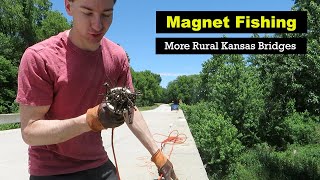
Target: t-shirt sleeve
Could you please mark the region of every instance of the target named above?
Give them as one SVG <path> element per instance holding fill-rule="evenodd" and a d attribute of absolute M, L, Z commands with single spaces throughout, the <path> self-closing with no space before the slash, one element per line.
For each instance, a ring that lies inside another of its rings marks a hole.
<path fill-rule="evenodd" d="M 17 93 L 16 102 L 26 105 L 40 106 L 49 105 L 52 103 L 53 93 L 53 84 L 49 74 L 47 65 L 37 52 L 32 49 L 28 48 L 24 53 L 21 60 L 18 72 L 18 88 Z"/>
<path fill-rule="evenodd" d="M 121 73 L 120 77 L 119 77 L 117 86 L 120 87 L 125 87 L 129 88 L 132 92 L 134 92 L 134 88 L 133 86 L 131 73 L 130 68 L 128 61 L 128 59 L 126 54 L 123 50 L 123 52 L 120 57 L 122 62 Z"/>

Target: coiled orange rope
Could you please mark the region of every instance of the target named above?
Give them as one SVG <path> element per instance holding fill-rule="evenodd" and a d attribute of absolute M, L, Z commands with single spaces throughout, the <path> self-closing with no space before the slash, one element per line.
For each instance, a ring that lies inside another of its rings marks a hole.
<path fill-rule="evenodd" d="M 161 151 L 163 150 L 166 145 L 171 145 L 170 153 L 167 155 L 169 160 L 171 156 L 174 148 L 174 145 L 178 144 L 182 144 L 186 141 L 187 137 L 185 134 L 181 133 L 178 132 L 178 130 L 174 130 L 170 132 L 168 136 L 163 134 L 155 133 L 153 136 L 153 138 L 156 142 L 161 143 Z M 115 150 L 114 145 L 114 129 L 113 127 L 112 132 L 111 139 L 113 155 L 114 155 L 114 159 L 116 168 L 116 172 L 119 180 L 121 180 L 118 166 L 116 158 Z M 161 141 L 158 141 L 154 139 L 154 135 L 155 137 L 156 135 L 161 136 L 166 138 Z M 163 175 L 160 175 L 158 179 L 160 180 L 161 179 Z"/>
<path fill-rule="evenodd" d="M 171 156 L 174 148 L 174 145 L 178 144 L 182 144 L 186 141 L 187 137 L 185 134 L 181 133 L 178 132 L 178 130 L 174 130 L 170 132 L 168 136 L 161 134 L 157 133 L 153 135 L 158 135 L 166 137 L 164 140 L 159 142 L 157 141 L 155 142 L 161 143 L 161 152 L 167 144 L 172 145 L 170 151 L 168 155 L 168 159 L 170 159 Z M 158 178 L 158 180 L 161 180 L 163 175 L 161 174 Z M 172 134 L 176 133 L 175 134 L 175 135 Z"/>

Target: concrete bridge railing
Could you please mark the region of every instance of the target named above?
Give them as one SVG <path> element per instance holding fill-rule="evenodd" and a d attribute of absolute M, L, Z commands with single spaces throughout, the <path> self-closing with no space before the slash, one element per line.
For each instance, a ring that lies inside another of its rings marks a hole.
<path fill-rule="evenodd" d="M 15 113 L 11 114 L 0 114 L 0 125 L 3 124 L 17 123 L 20 122 L 20 114 L 18 113 Z"/>

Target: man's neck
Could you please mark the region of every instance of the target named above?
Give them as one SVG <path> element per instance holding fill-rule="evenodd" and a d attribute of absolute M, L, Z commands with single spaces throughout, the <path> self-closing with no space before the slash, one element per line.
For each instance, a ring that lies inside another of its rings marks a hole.
<path fill-rule="evenodd" d="M 95 44 L 95 45 L 91 43 L 92 44 L 90 44 L 76 35 L 76 30 L 70 29 L 72 30 L 68 31 L 68 37 L 74 45 L 83 50 L 90 51 L 95 51 L 99 48 L 100 44 Z"/>

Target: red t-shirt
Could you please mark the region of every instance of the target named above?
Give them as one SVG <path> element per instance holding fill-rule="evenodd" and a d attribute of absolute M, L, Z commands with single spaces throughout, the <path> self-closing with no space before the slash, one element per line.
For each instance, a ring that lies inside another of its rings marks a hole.
<path fill-rule="evenodd" d="M 113 87 L 119 86 L 128 87 L 133 90 L 131 75 L 126 54 L 124 50 L 116 44 L 105 38 L 102 39 L 100 48 L 93 52 L 82 50 L 75 46 L 68 37 L 69 30 L 59 34 L 28 48 L 23 55 L 20 64 L 18 78 L 18 90 L 16 102 L 26 105 L 39 106 L 50 105 L 50 109 L 45 116 L 46 120 L 54 119 L 62 120 L 76 117 L 86 113 L 87 109 L 93 107 L 101 102 L 102 98 L 101 94 L 106 93 L 106 87 L 102 85 L 107 82 Z M 57 144 L 42 146 L 29 146 L 29 173 L 32 175 L 43 176 L 70 173 L 97 167 L 106 162 L 108 158 L 107 154 L 103 146 L 100 132 L 96 132 L 90 131 L 73 138 L 65 142 Z"/>

